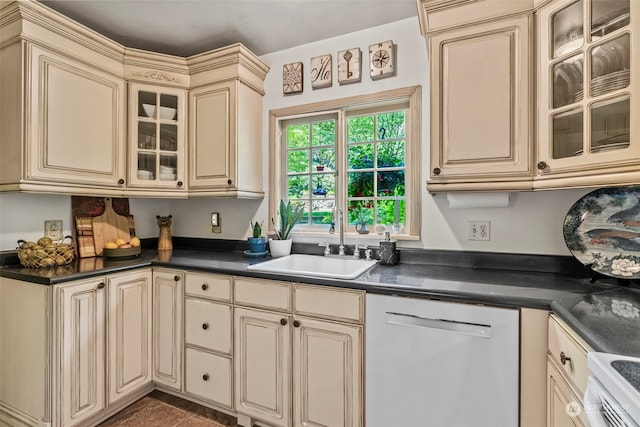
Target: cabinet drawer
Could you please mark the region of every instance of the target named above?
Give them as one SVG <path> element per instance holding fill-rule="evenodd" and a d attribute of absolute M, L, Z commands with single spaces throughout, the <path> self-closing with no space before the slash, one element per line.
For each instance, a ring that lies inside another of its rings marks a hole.
<path fill-rule="evenodd" d="M 236 304 L 289 312 L 291 308 L 290 283 L 277 281 L 254 279 L 248 279 L 237 277 L 235 279 L 235 302 Z"/>
<path fill-rule="evenodd" d="M 578 395 L 582 396 L 586 389 L 589 372 L 587 365 L 587 352 L 593 351 L 581 338 L 577 337 L 573 331 L 560 320 L 554 316 L 550 316 L 549 321 L 549 341 L 548 346 L 550 358 L 555 362 L 559 369 L 573 385 L 578 391 Z M 563 363 L 563 354 L 567 359 Z"/>
<path fill-rule="evenodd" d="M 362 323 L 364 322 L 364 292 L 347 290 L 336 288 L 330 288 L 305 285 L 294 285 L 293 290 L 294 310 L 294 314 L 309 316 L 320 317 L 329 319 Z"/>
<path fill-rule="evenodd" d="M 232 409 L 232 392 L 233 388 L 232 383 L 232 362 L 230 358 L 190 348 L 186 348 L 186 369 L 185 376 L 186 382 L 185 389 L 187 393 Z"/>
<path fill-rule="evenodd" d="M 227 302 L 231 302 L 232 298 L 232 286 L 233 280 L 231 276 L 204 274 L 192 273 L 188 272 L 186 276 L 185 285 L 186 294 L 200 297 L 213 299 Z"/>
<path fill-rule="evenodd" d="M 185 343 L 198 346 L 206 349 L 219 352 L 230 355 L 231 351 L 232 323 L 232 311 L 230 305 L 192 298 L 185 299 Z"/>

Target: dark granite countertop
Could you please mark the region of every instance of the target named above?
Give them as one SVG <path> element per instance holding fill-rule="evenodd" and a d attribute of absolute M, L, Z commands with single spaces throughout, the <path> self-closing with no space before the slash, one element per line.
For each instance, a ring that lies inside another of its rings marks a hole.
<path fill-rule="evenodd" d="M 521 307 L 553 310 L 585 339 L 597 351 L 640 357 L 640 290 L 621 287 L 605 281 L 591 282 L 589 278 L 534 271 L 517 271 L 471 266 L 402 263 L 395 266 L 378 265 L 354 280 L 345 280 L 264 273 L 245 269 L 248 265 L 265 261 L 271 258 L 248 258 L 240 251 L 221 252 L 193 249 L 179 249 L 167 252 L 145 249 L 140 257 L 124 260 L 97 258 L 80 259 L 67 266 L 49 269 L 30 269 L 13 266 L 0 268 L 0 276 L 47 285 L 51 285 L 149 266 L 154 266 L 306 283 L 364 290 L 368 292 L 427 298 L 510 307 Z"/>

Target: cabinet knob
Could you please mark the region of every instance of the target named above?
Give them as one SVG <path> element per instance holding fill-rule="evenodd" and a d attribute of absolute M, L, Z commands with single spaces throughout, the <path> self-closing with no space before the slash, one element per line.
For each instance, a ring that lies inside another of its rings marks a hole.
<path fill-rule="evenodd" d="M 230 179 L 228 179 L 227 182 L 228 185 L 232 185 L 232 180 Z"/>
<path fill-rule="evenodd" d="M 208 323 L 203 323 L 202 325 L 202 329 L 205 330 L 207 330 L 209 326 Z"/>
<path fill-rule="evenodd" d="M 120 185 L 124 185 L 125 184 L 125 180 L 121 178 L 121 179 L 118 180 L 118 184 Z"/>
<path fill-rule="evenodd" d="M 201 286 L 202 290 L 205 291 L 208 289 L 209 285 L 205 283 L 204 282 Z"/>
<path fill-rule="evenodd" d="M 202 378 L 204 381 L 208 381 L 209 377 L 209 374 L 204 374 L 202 377 Z"/>
<path fill-rule="evenodd" d="M 178 187 L 182 187 L 183 186 L 183 182 L 182 181 L 178 181 L 177 184 Z"/>
<path fill-rule="evenodd" d="M 283 325 L 283 326 L 287 324 L 287 319 L 283 318 L 280 321 L 281 325 Z"/>
<path fill-rule="evenodd" d="M 102 282 L 97 285 L 97 289 L 103 289 L 105 288 L 105 284 L 106 283 Z"/>
<path fill-rule="evenodd" d="M 436 175 L 437 176 L 441 174 L 441 169 L 437 167 L 433 169 L 433 175 Z"/>
<path fill-rule="evenodd" d="M 180 276 L 176 275 L 174 277 L 174 281 L 178 282 L 180 280 Z"/>
<path fill-rule="evenodd" d="M 542 171 L 548 168 L 548 164 L 545 162 L 544 161 L 540 161 L 539 163 L 538 161 L 537 168 L 541 171 Z"/>
<path fill-rule="evenodd" d="M 298 327 L 300 326 L 300 322 L 298 320 L 294 320 L 293 322 L 293 326 L 297 328 Z"/>
<path fill-rule="evenodd" d="M 560 355 L 560 360 L 563 366 L 568 362 L 571 362 L 571 358 L 566 356 L 567 355 L 563 352 L 561 352 Z"/>

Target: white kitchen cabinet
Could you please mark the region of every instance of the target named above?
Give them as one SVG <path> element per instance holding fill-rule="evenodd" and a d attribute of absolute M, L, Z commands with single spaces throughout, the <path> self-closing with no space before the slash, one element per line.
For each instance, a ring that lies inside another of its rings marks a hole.
<path fill-rule="evenodd" d="M 363 426 L 362 373 L 364 304 L 364 293 L 306 285 L 293 285 L 283 282 L 236 278 L 235 323 L 235 355 L 236 409 L 240 425 L 249 424 L 253 418 L 275 426 L 325 425 L 330 426 Z"/>
<path fill-rule="evenodd" d="M 105 376 L 105 279 L 101 278 L 58 286 L 55 291 L 54 308 L 60 307 L 55 320 L 57 324 L 54 345 L 54 360 L 59 361 L 54 366 L 53 374 L 57 381 L 60 393 L 57 425 L 70 427 L 104 410 L 106 381 Z M 55 388 L 51 392 L 55 397 L 56 393 Z"/>
<path fill-rule="evenodd" d="M 231 276 L 215 275 L 186 272 L 184 308 L 185 382 L 184 388 L 186 393 L 201 400 L 226 409 L 233 409 L 233 318 L 231 301 L 233 280 Z"/>
<path fill-rule="evenodd" d="M 183 320 L 183 304 L 184 272 L 176 270 L 153 269 L 153 315 L 152 331 L 153 335 L 152 370 L 153 381 L 158 385 L 180 391 L 182 387 Z"/>
<path fill-rule="evenodd" d="M 139 388 L 151 383 L 152 377 L 151 363 L 152 357 L 152 278 L 150 270 L 144 270 L 108 277 L 108 292 L 107 338 L 108 358 L 108 404 L 112 404 L 124 396 Z"/>
<path fill-rule="evenodd" d="M 109 46 L 99 53 L 91 43 L 100 43 L 95 35 L 84 40 L 63 37 L 56 29 L 61 19 L 51 16 L 50 26 L 43 26 L 36 15 L 24 14 L 22 26 L 4 26 L 0 32 L 0 68 L 2 95 L 0 102 L 0 138 L 3 142 L 0 150 L 0 189 L 82 194 L 108 193 L 119 194 L 125 185 L 125 87 L 122 75 L 122 63 L 117 61 Z M 3 16 L 22 13 L 24 8 L 42 9 L 37 5 L 19 5 L 0 10 Z"/>
<path fill-rule="evenodd" d="M 427 185 L 428 191 L 471 190 L 527 190 L 532 188 L 532 138 L 530 122 L 532 91 L 531 49 L 533 37 L 531 28 L 533 20 L 532 12 L 515 10 L 516 15 L 485 17 L 486 10 L 478 10 L 477 5 L 460 2 L 461 6 L 454 8 L 458 15 L 443 24 L 437 20 L 441 11 L 434 11 L 434 21 L 422 28 L 428 38 L 430 65 L 431 98 L 430 177 Z"/>
<path fill-rule="evenodd" d="M 189 193 L 191 197 L 216 196 L 246 198 L 262 198 L 264 194 L 262 174 L 262 115 L 263 81 L 270 67 L 241 45 L 237 44 L 205 54 L 189 58 L 188 62 L 193 72 L 189 94 Z"/>
<path fill-rule="evenodd" d="M 577 426 L 581 427 L 590 425 L 585 416 L 583 402 L 583 396 L 586 389 L 589 372 L 587 365 L 587 353 L 594 350 L 581 339 L 572 329 L 556 316 L 550 315 L 548 325 L 547 387 L 547 427 Z"/>
<path fill-rule="evenodd" d="M 640 44 L 640 3 L 632 0 L 556 0 L 544 5 L 537 13 L 538 44 L 537 49 L 538 77 L 538 171 L 535 188 L 548 188 L 609 185 L 637 183 L 640 177 L 637 166 L 640 156 L 640 142 L 631 136 L 640 132 L 638 121 L 632 119 L 640 114 L 640 82 L 630 77 L 640 69 L 640 56 L 634 47 Z"/>

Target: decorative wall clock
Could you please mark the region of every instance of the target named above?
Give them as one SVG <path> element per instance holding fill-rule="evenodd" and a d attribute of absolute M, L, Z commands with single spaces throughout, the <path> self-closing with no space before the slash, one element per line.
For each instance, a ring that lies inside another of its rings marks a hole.
<path fill-rule="evenodd" d="M 287 64 L 283 66 L 283 93 L 286 95 L 299 93 L 303 93 L 303 62 L 297 62 L 295 63 Z"/>
<path fill-rule="evenodd" d="M 387 77 L 394 76 L 396 72 L 396 64 L 395 51 L 393 41 L 389 40 L 389 41 L 382 42 L 369 46 L 369 55 L 370 75 L 373 80 Z"/>
<path fill-rule="evenodd" d="M 339 52 L 338 53 L 338 78 L 339 84 L 345 84 L 359 82 L 361 81 L 361 50 L 358 48 L 354 48 Z"/>
<path fill-rule="evenodd" d="M 310 73 L 311 81 L 311 85 L 313 89 L 323 88 L 332 86 L 332 58 L 331 54 L 327 54 L 311 58 L 311 69 Z"/>

